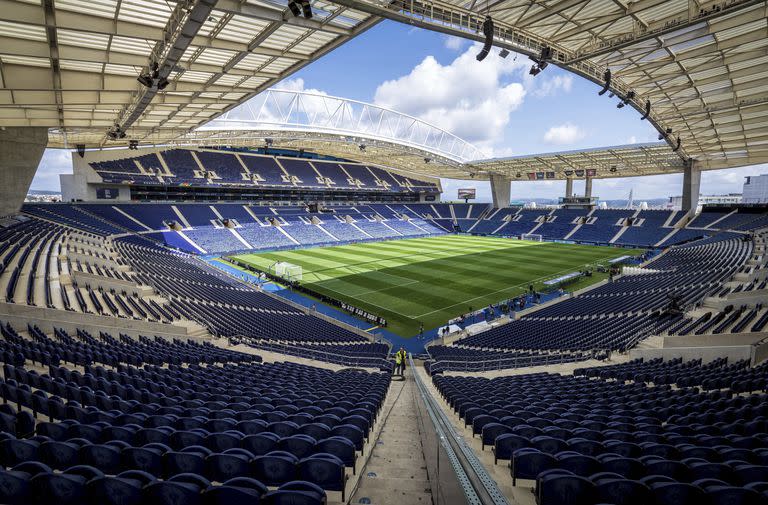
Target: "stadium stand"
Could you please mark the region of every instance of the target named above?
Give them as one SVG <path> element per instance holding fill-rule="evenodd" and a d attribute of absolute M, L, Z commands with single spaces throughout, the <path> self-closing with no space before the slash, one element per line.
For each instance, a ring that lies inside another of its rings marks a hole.
<path fill-rule="evenodd" d="M 398 175 L 378 167 L 369 167 L 357 164 L 284 157 L 279 157 L 210 150 L 169 149 L 134 157 L 91 163 L 91 167 L 105 183 L 124 183 L 147 186 L 178 185 L 185 186 L 217 186 L 296 187 L 353 189 L 366 191 L 411 192 L 437 193 L 437 185 L 432 182 Z"/>
<path fill-rule="evenodd" d="M 533 486 L 539 505 L 560 505 L 563 495 L 584 504 L 617 503 L 616 489 L 631 489 L 646 504 L 666 503 L 659 498 L 685 491 L 705 503 L 725 503 L 736 498 L 759 503 L 765 496 L 768 365 L 741 357 L 628 357 L 630 350 L 645 350 L 647 341 L 660 338 L 718 338 L 724 335 L 758 335 L 768 323 L 768 313 L 759 297 L 764 287 L 765 213 L 734 208 L 679 224 L 681 218 L 671 211 L 520 209 L 494 210 L 485 205 L 412 203 L 336 204 L 317 214 L 302 205 L 247 205 L 231 203 L 27 204 L 23 220 L 0 231 L 0 285 L 9 304 L 56 310 L 84 318 L 82 325 L 0 319 L 0 355 L 3 363 L 0 456 L 1 499 L 11 503 L 66 503 L 62 489 L 78 503 L 118 493 L 137 502 L 171 495 L 202 503 L 233 496 L 272 503 L 297 500 L 345 502 L 381 432 L 375 431 L 393 378 L 392 345 L 371 341 L 370 335 L 273 296 L 209 266 L 199 255 L 429 236 L 456 232 L 516 237 L 528 232 L 546 239 L 650 248 L 661 242 L 662 253 L 600 285 L 447 343 L 428 346 L 423 368 L 411 370 L 433 386 L 481 456 L 508 475 L 502 487 Z M 174 178 L 199 180 L 199 160 L 212 184 L 225 184 L 215 177 L 243 177 L 243 164 L 233 165 L 231 156 L 174 154 Z M 334 168 L 303 162 L 278 166 L 292 185 L 314 177 L 317 184 L 354 185 L 372 181 L 345 167 L 343 180 L 332 176 Z M 415 188 L 416 181 L 364 168 L 384 187 Z M 88 319 L 116 321 L 101 330 Z M 121 325 L 148 325 L 123 331 Z"/>
<path fill-rule="evenodd" d="M 703 392 L 694 387 L 673 388 L 667 384 L 626 383 L 609 377 L 640 365 L 636 362 L 618 367 L 577 370 L 573 376 L 544 373 L 492 378 L 466 377 L 435 375 L 434 384 L 449 407 L 463 422 L 469 434 L 480 438 L 481 451 L 492 451 L 494 462 L 510 461 L 509 472 L 513 487 L 519 480 L 535 481 L 538 503 L 681 503 L 678 488 L 707 503 L 726 503 L 734 496 L 743 498 L 735 503 L 762 503 L 760 492 L 766 475 L 764 418 L 768 400 L 763 382 L 746 397 L 731 389 Z M 723 361 L 708 366 L 705 370 L 716 370 L 725 366 Z M 621 491 L 630 489 L 634 496 L 621 498 Z M 701 364 L 691 363 L 684 368 L 693 372 Z"/>
<path fill-rule="evenodd" d="M 457 354 L 451 355 L 448 363 L 435 367 L 445 355 L 444 351 L 431 356 L 430 366 L 435 370 L 460 369 L 465 366 L 461 361 L 479 361 L 479 353 L 485 353 L 487 363 L 473 366 L 492 367 L 493 361 L 501 368 L 508 368 L 516 360 L 501 360 L 497 351 L 545 350 L 592 351 L 598 349 L 624 351 L 633 347 L 645 337 L 669 331 L 673 333 L 685 320 L 683 316 L 661 313 L 669 302 L 668 296 L 679 294 L 681 306 L 689 307 L 699 302 L 729 279 L 745 264 L 752 254 L 753 244 L 736 234 L 725 233 L 718 236 L 671 249 L 645 266 L 646 271 L 620 277 L 611 282 L 580 295 L 531 313 L 509 323 L 459 340 L 455 345 L 478 352 L 464 356 Z"/>

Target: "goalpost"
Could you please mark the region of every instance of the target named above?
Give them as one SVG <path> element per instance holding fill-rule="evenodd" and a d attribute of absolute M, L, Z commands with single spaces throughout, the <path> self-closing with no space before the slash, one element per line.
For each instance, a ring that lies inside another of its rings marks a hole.
<path fill-rule="evenodd" d="M 520 236 L 520 240 L 536 241 L 541 242 L 543 241 L 543 236 L 540 234 L 525 233 L 527 234 L 521 234 Z"/>
<path fill-rule="evenodd" d="M 291 282 L 302 281 L 302 266 L 297 265 L 286 262 L 278 261 L 270 267 L 271 272 L 275 275 Z"/>

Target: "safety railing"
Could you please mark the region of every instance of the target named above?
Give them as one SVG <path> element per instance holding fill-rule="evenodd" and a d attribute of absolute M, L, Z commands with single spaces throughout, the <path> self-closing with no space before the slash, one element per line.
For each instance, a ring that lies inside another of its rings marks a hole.
<path fill-rule="evenodd" d="M 471 372 L 478 372 L 528 367 L 552 365 L 586 360 L 591 358 L 591 354 L 581 353 L 577 354 L 550 354 L 530 356 L 517 356 L 513 357 L 484 360 L 463 360 L 447 359 L 445 360 L 438 358 L 431 362 L 429 368 L 430 373 L 434 373 L 448 371 Z"/>
<path fill-rule="evenodd" d="M 274 342 L 272 343 L 255 341 L 252 337 L 240 336 L 230 338 L 232 343 L 241 342 L 253 348 L 281 354 L 287 354 L 293 356 L 336 364 L 344 366 L 370 368 L 387 369 L 392 369 L 392 362 L 386 359 L 353 351 L 344 350 L 324 351 L 314 348 Z"/>
<path fill-rule="evenodd" d="M 409 363 L 414 375 L 418 393 L 415 398 L 417 417 L 428 477 L 431 488 L 433 505 L 507 505 L 508 501 L 462 436 L 456 431 L 448 417 L 430 393 L 427 386 L 415 370 L 413 358 L 409 356 Z"/>

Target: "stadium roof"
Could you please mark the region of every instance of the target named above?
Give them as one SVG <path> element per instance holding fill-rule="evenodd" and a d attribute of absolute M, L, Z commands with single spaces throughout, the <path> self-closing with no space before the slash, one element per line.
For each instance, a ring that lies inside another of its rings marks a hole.
<path fill-rule="evenodd" d="M 661 132 L 672 130 L 666 141 L 676 147 L 678 135 L 682 141 L 677 153 L 682 159 L 693 158 L 702 169 L 726 168 L 768 162 L 768 1 L 730 0 L 698 2 L 683 0 L 416 0 L 386 3 L 375 0 L 333 0 L 339 4 L 420 27 L 482 41 L 482 22 L 489 13 L 495 22 L 494 45 L 539 58 L 545 46 L 552 50 L 551 63 L 570 70 L 602 86 L 606 68 L 612 71 L 611 91 L 639 112 L 644 112 L 646 101 L 652 102 L 648 120 Z"/>
<path fill-rule="evenodd" d="M 660 132 L 672 131 L 666 138 L 668 146 L 636 146 L 585 151 L 582 155 L 561 153 L 500 160 L 452 159 L 418 164 L 424 153 L 403 142 L 384 143 L 354 156 L 357 139 L 323 132 L 282 133 L 275 142 L 376 163 L 386 160 L 390 166 L 442 176 L 487 178 L 491 172 L 515 174 L 520 170 L 552 171 L 546 164 L 564 158 L 581 170 L 597 169 L 597 177 L 643 175 L 681 170 L 674 158 L 695 160 L 701 169 L 725 168 L 768 162 L 768 1 L 726 0 L 699 3 L 686 0 L 419 0 L 388 2 L 376 0 L 318 0 L 312 3 L 314 18 L 293 17 L 283 2 L 248 0 L 95 0 L 0 0 L 0 126 L 49 126 L 50 147 L 126 145 L 109 141 L 106 133 L 115 123 L 127 130 L 128 138 L 150 143 L 211 143 L 211 135 L 197 128 L 228 111 L 385 18 L 481 41 L 483 20 L 490 13 L 495 23 L 494 45 L 539 58 L 544 47 L 552 50 L 550 61 L 602 86 L 606 69 L 612 72 L 611 91 L 618 96 L 612 103 L 606 95 L 606 108 L 622 99 L 640 115 L 650 101 L 648 120 Z M 158 60 L 160 77 L 168 77 L 170 85 L 162 92 L 142 87 L 135 78 Z M 236 138 L 239 144 L 260 144 L 263 132 L 248 134 L 241 132 L 215 135 Z"/>
<path fill-rule="evenodd" d="M 681 158 L 671 151 L 665 142 L 638 144 L 519 156 L 480 161 L 473 165 L 482 177 L 482 171 L 497 173 L 524 180 L 557 179 L 565 179 L 569 177 L 584 177 L 588 170 L 593 171 L 596 178 L 622 177 L 681 172 L 685 164 Z"/>
<path fill-rule="evenodd" d="M 141 140 L 155 132 L 162 132 L 165 138 L 174 138 L 243 102 L 375 24 L 379 18 L 320 0 L 313 1 L 313 19 L 294 17 L 283 2 L 244 0 L 22 0 L 0 0 L 0 126 L 43 126 L 55 128 L 50 135 L 50 147 L 70 147 L 82 143 L 92 147 L 108 144 L 106 133 L 118 123 L 131 139 Z M 170 81 L 163 92 L 141 86 L 135 79 L 153 63 L 158 62 L 159 77 Z"/>

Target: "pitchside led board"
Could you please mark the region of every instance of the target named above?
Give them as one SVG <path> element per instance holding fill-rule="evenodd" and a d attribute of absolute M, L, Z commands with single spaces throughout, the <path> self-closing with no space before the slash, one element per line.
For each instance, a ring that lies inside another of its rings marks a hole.
<path fill-rule="evenodd" d="M 459 188 L 458 191 L 458 199 L 463 200 L 476 199 L 476 188 Z"/>

